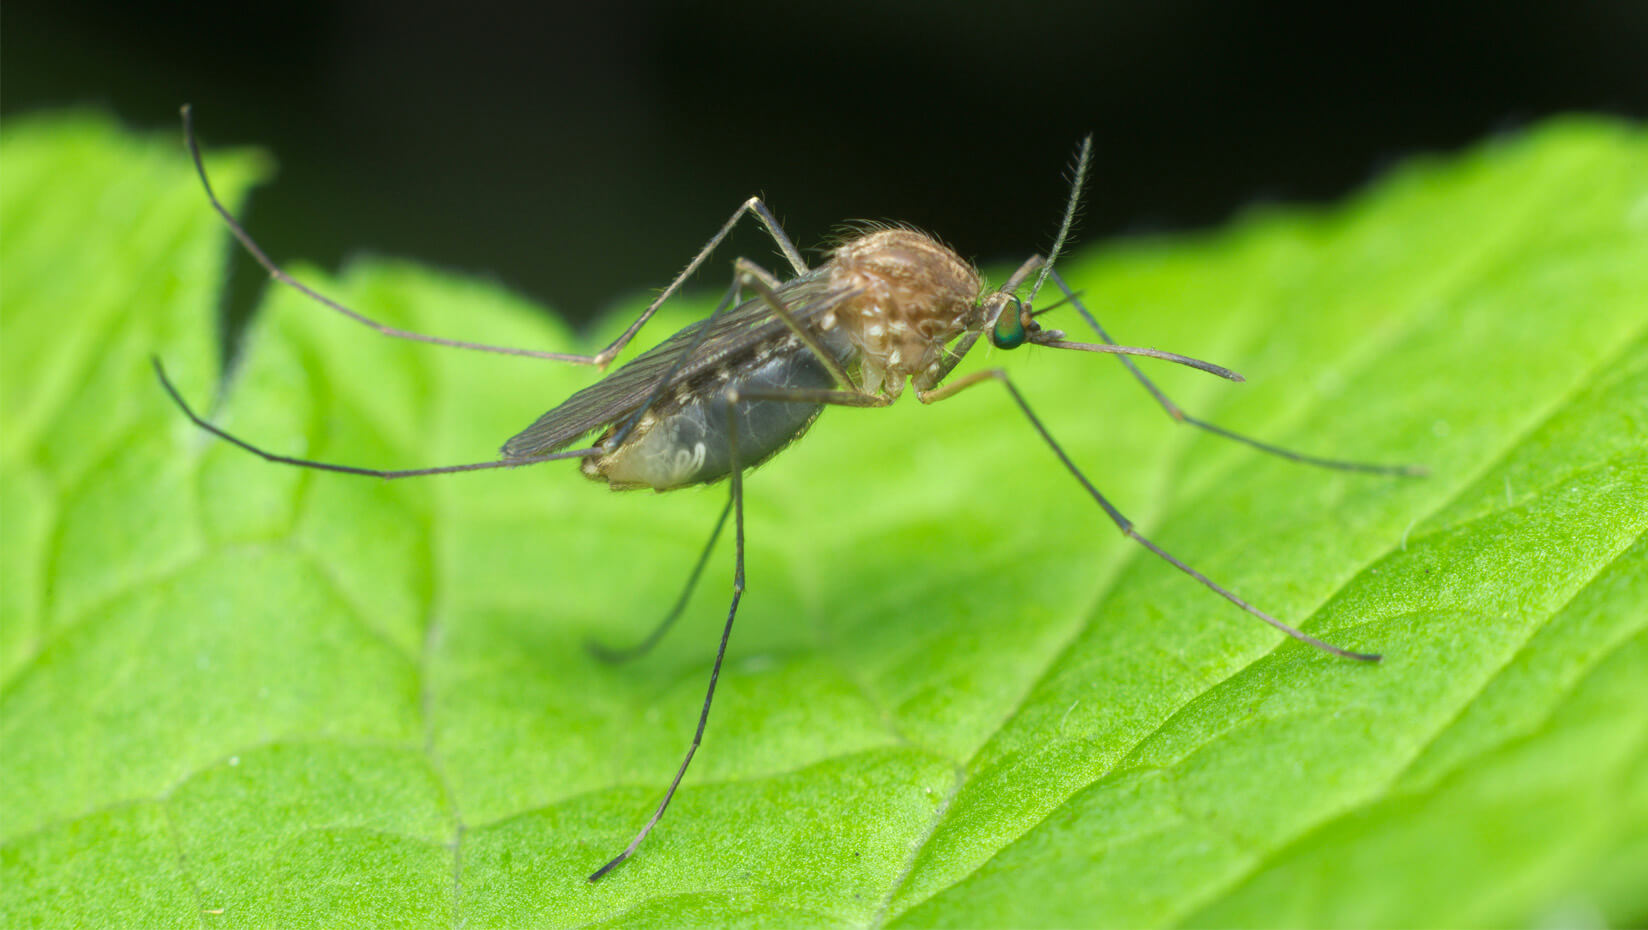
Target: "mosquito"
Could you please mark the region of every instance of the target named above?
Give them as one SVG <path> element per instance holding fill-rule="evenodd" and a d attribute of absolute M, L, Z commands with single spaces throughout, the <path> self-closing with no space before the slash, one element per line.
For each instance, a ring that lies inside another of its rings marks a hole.
<path fill-rule="evenodd" d="M 733 281 L 714 310 L 567 399 L 504 444 L 499 459 L 436 467 L 384 470 L 317 461 L 273 453 L 215 426 L 190 409 L 155 358 L 154 368 L 164 390 L 196 427 L 271 462 L 354 475 L 393 479 L 516 467 L 557 460 L 578 460 L 583 475 L 617 489 L 650 488 L 660 492 L 726 480 L 729 498 L 676 604 L 639 644 L 626 649 L 595 647 L 596 654 L 616 662 L 650 650 L 680 616 L 731 514 L 734 540 L 732 594 L 692 741 L 661 799 L 627 847 L 587 877 L 594 883 L 631 857 L 662 818 L 702 741 L 745 583 L 744 471 L 761 464 L 804 434 L 826 406 L 881 408 L 898 401 L 907 383 L 922 404 L 943 401 L 975 385 L 999 383 L 1049 450 L 1124 535 L 1235 606 L 1295 639 L 1333 655 L 1369 663 L 1381 657 L 1326 643 L 1263 611 L 1150 541 L 1096 488 L 1059 444 L 1003 369 L 994 367 L 945 380 L 981 338 L 1002 351 L 1027 345 L 1115 355 L 1174 420 L 1289 460 L 1332 469 L 1389 474 L 1423 474 L 1423 469 L 1326 459 L 1274 446 L 1193 417 L 1174 404 L 1131 359 L 1142 357 L 1183 365 L 1232 381 L 1244 380 L 1230 369 L 1184 355 L 1116 343 L 1053 267 L 1071 231 L 1091 162 L 1091 135 L 1079 144 L 1061 226 L 1048 255 L 1027 258 L 1000 287 L 987 288 L 976 268 L 933 237 L 905 226 L 864 226 L 835 246 L 821 265 L 810 266 L 759 196 L 744 202 L 652 302 L 611 344 L 589 356 L 466 342 L 398 329 L 365 316 L 293 279 L 268 256 L 216 196 L 205 168 L 188 106 L 182 109 L 186 145 L 211 207 L 252 257 L 278 282 L 386 336 L 460 349 L 514 355 L 606 369 L 746 216 L 761 224 L 791 268 L 786 280 L 741 257 L 733 262 Z M 1033 301 L 1049 281 L 1100 340 L 1081 343 L 1040 325 Z"/>

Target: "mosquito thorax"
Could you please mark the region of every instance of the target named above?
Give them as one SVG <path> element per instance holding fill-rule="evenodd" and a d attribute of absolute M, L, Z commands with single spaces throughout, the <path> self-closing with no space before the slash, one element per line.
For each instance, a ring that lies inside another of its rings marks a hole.
<path fill-rule="evenodd" d="M 980 321 L 978 298 L 981 283 L 977 271 L 950 249 L 929 236 L 908 228 L 882 229 L 852 238 L 835 249 L 830 260 L 831 285 L 859 292 L 834 312 L 824 326 L 840 325 L 859 352 L 862 390 L 898 397 L 907 379 L 939 363 L 944 345 Z"/>

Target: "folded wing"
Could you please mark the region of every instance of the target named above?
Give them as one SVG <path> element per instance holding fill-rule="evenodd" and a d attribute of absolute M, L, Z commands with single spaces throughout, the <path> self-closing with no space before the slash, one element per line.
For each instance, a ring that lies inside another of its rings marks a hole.
<path fill-rule="evenodd" d="M 789 326 L 773 312 L 765 298 L 747 300 L 718 315 L 691 324 L 625 364 L 600 381 L 576 393 L 504 444 L 502 451 L 504 458 L 526 458 L 562 450 L 587 433 L 601 429 L 639 410 L 662 384 L 664 392 L 718 366 L 732 364 L 789 331 Z M 827 277 L 816 271 L 783 284 L 777 291 L 785 306 L 802 326 L 806 326 L 853 294 L 851 289 L 830 289 Z"/>

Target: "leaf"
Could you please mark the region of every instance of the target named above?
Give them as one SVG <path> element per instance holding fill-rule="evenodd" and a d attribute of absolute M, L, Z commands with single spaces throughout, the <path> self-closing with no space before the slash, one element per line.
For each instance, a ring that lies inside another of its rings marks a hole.
<path fill-rule="evenodd" d="M 968 361 L 1003 365 L 1094 482 L 1155 541 L 1255 602 L 1339 644 L 1384 652 L 1383 664 L 1361 667 L 1285 640 L 1115 533 L 998 389 L 985 385 L 939 405 L 829 411 L 806 441 L 749 477 L 749 584 L 704 745 L 667 816 L 632 861 L 593 887 L 583 877 L 626 844 L 660 796 L 690 737 L 729 593 L 730 551 L 721 545 L 679 628 L 649 657 L 614 667 L 588 657 L 585 639 L 634 643 L 673 602 L 724 501 L 725 489 L 613 495 L 562 465 L 389 483 L 273 466 L 198 433 L 167 402 L 147 365 L 158 352 L 188 398 L 226 427 L 288 454 L 386 468 L 477 461 L 593 373 L 387 341 L 286 291 L 272 292 L 214 405 L 214 303 L 228 246 L 175 140 L 136 139 L 83 114 L 7 123 L 0 208 L 4 588 L 0 590 L 0 923 L 104 926 L 210 924 L 1465 925 L 1648 920 L 1648 136 L 1603 120 L 1565 119 L 1450 159 L 1418 159 L 1340 210 L 1257 212 L 1217 235 L 1125 242 L 1074 255 L 1061 267 L 1118 337 L 1232 364 L 1251 380 L 1239 386 L 1160 366 L 1148 370 L 1186 409 L 1233 429 L 1325 455 L 1430 466 L 1422 481 L 1302 468 L 1172 424 L 1112 361 L 1033 348 Z M 361 261 L 339 282 L 298 267 L 303 278 L 391 323 L 453 337 L 552 349 L 591 345 L 494 286 L 384 261 Z M 230 201 L 264 170 L 234 154 L 211 162 Z M 656 341 L 707 306 L 677 306 L 643 333 Z"/>

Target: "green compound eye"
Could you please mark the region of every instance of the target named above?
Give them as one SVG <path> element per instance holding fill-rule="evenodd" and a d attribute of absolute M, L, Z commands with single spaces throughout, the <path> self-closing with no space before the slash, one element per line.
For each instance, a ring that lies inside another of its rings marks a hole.
<path fill-rule="evenodd" d="M 1027 340 L 1027 331 L 1023 322 L 1023 302 L 1016 297 L 1011 297 L 1011 306 L 1003 309 L 992 329 L 991 338 L 996 348 L 1011 349 L 1021 346 Z"/>

